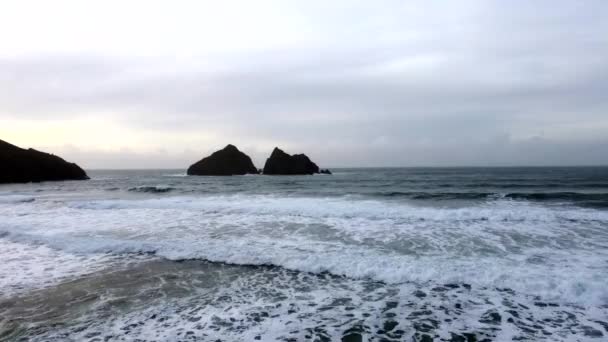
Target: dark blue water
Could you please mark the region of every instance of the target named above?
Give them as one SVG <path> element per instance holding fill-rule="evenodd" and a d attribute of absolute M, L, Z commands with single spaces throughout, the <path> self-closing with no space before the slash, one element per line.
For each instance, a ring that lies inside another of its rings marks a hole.
<path fill-rule="evenodd" d="M 163 177 L 168 174 L 181 175 L 183 170 L 131 171 L 89 171 L 94 178 L 104 179 L 109 176 L 106 189 L 113 190 L 127 190 L 135 192 L 158 192 L 224 194 L 232 193 L 297 195 L 302 196 L 343 196 L 347 195 L 388 198 L 400 198 L 408 200 L 454 201 L 461 200 L 485 200 L 495 198 L 505 198 L 545 202 L 566 203 L 600 208 L 608 206 L 608 167 L 525 167 L 510 167 L 508 168 L 400 168 L 336 169 L 333 176 L 247 176 L 246 181 L 239 177 L 184 177 L 169 180 Z M 104 186 L 95 181 L 92 187 Z"/>

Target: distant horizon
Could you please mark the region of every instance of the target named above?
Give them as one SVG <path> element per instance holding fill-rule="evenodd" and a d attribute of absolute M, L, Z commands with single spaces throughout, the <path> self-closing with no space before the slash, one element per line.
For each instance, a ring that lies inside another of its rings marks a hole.
<path fill-rule="evenodd" d="M 371 166 L 367 167 L 363 166 L 348 166 L 334 167 L 330 166 L 328 167 L 324 166 L 321 168 L 326 168 L 330 170 L 353 169 L 451 169 L 480 168 L 608 168 L 608 164 L 602 165 L 511 165 L 483 166 L 479 165 L 457 166 Z M 183 168 L 108 168 L 83 168 L 88 171 L 169 171 L 184 170 L 184 175 L 187 167 Z"/>

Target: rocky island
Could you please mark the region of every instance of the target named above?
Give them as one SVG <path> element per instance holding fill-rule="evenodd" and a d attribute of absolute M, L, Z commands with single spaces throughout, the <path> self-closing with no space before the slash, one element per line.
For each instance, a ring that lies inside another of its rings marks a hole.
<path fill-rule="evenodd" d="M 289 155 L 277 147 L 276 146 L 271 155 L 267 160 L 264 167 L 263 172 L 266 175 L 311 175 L 320 173 L 319 167 L 304 154 Z"/>
<path fill-rule="evenodd" d="M 20 183 L 69 180 L 85 180 L 89 178 L 83 169 L 74 163 L 70 163 L 55 155 L 31 149 L 23 149 L 0 139 L 0 183 Z"/>
<path fill-rule="evenodd" d="M 215 152 L 209 156 L 197 162 L 189 167 L 187 171 L 187 175 L 216 176 L 226 176 L 252 174 L 258 174 L 258 170 L 254 165 L 250 157 L 248 156 L 233 145 L 229 144 L 223 149 Z"/>
<path fill-rule="evenodd" d="M 295 175 L 332 174 L 328 169 L 321 169 L 304 154 L 289 155 L 276 146 L 271 155 L 267 160 L 263 169 L 257 169 L 249 156 L 239 150 L 234 145 L 230 144 L 223 149 L 218 151 L 190 166 L 187 170 L 187 175 L 212 176 L 224 176 L 253 174 L 276 175 Z"/>

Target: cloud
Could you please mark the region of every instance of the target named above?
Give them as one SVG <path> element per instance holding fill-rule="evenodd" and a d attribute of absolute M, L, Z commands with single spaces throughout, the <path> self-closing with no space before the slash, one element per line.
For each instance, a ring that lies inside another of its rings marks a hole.
<path fill-rule="evenodd" d="M 119 36 L 116 45 L 102 41 L 103 51 L 39 51 L 24 44 L 25 55 L 0 57 L 0 118 L 42 122 L 92 119 L 110 122 L 139 139 L 134 153 L 148 155 L 151 165 L 173 167 L 179 162 L 169 156 L 185 149 L 209 151 L 229 143 L 250 147 L 261 161 L 263 152 L 278 144 L 296 152 L 307 152 L 330 166 L 377 165 L 607 164 L 608 159 L 599 152 L 608 134 L 608 46 L 608 25 L 600 16 L 608 6 L 599 0 L 582 3 L 546 1 L 518 4 L 488 1 L 438 2 L 388 2 L 386 7 L 363 2 L 310 2 L 305 4 L 262 2 L 241 22 L 211 20 L 211 24 L 199 23 L 181 10 L 170 8 L 170 14 L 184 19 L 170 36 L 158 33 L 157 15 L 163 11 L 153 6 L 152 14 L 141 23 L 159 35 L 156 46 L 144 44 L 133 51 Z M 124 160 L 116 148 L 104 155 L 104 163 L 120 165 Z M 43 144 L 59 146 L 63 144 L 88 145 L 86 141 L 65 141 L 59 136 Z M 227 18 L 235 17 L 233 5 L 210 9 Z M 124 30 L 128 39 L 134 31 L 121 22 L 110 31 Z M 106 38 L 93 24 L 84 28 Z M 85 163 L 100 151 L 79 156 Z M 145 152 L 161 148 L 168 152 L 156 155 Z M 202 145 L 196 134 L 207 137 Z M 89 165 L 102 166 L 99 158 Z M 216 29 L 217 35 L 210 37 L 209 29 Z M 205 31 L 195 43 L 197 31 Z M 193 4 L 192 10 L 205 10 Z M 574 153 L 560 155 L 559 150 Z M 258 29 L 253 23 L 264 23 Z"/>

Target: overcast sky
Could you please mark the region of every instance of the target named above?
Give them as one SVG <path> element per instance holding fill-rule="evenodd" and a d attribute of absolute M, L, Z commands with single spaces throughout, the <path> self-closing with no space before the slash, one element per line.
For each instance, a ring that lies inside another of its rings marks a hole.
<path fill-rule="evenodd" d="M 182 168 L 231 142 L 250 155 L 259 168 L 276 145 L 291 153 L 306 153 L 322 167 L 357 166 L 549 165 L 608 164 L 608 1 L 487 1 L 283 1 L 62 1 L 0 1 L 0 138 L 23 147 L 33 147 L 55 153 L 86 168 Z"/>

